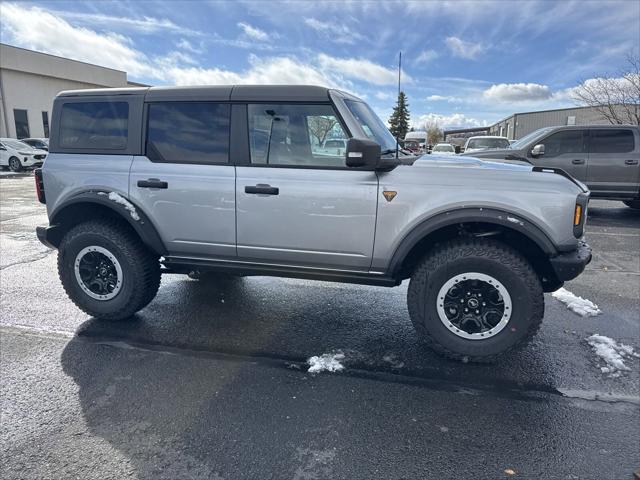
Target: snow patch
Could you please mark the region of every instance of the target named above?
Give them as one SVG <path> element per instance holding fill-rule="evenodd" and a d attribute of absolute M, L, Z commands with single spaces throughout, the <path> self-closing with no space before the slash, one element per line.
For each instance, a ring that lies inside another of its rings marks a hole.
<path fill-rule="evenodd" d="M 318 373 L 324 371 L 335 372 L 343 370 L 344 366 L 339 362 L 345 359 L 345 355 L 341 353 L 337 353 L 333 354 L 325 354 L 318 356 L 312 356 L 306 361 L 310 365 L 308 371 L 310 373 Z"/>
<path fill-rule="evenodd" d="M 571 292 L 561 287 L 560 289 L 552 293 L 552 296 L 566 305 L 568 309 L 583 317 L 600 315 L 601 311 L 597 305 L 590 301 L 581 297 L 577 296 Z"/>
<path fill-rule="evenodd" d="M 108 199 L 123 206 L 129 213 L 134 220 L 139 221 L 140 219 L 135 207 L 127 200 L 116 192 L 110 192 L 108 195 Z M 99 195 L 107 195 L 106 192 L 98 192 Z"/>
<path fill-rule="evenodd" d="M 524 226 L 524 223 L 520 220 L 516 218 L 512 217 L 507 217 L 507 221 L 511 222 L 512 223 L 516 223 L 520 225 Z"/>
<path fill-rule="evenodd" d="M 598 334 L 594 334 L 586 339 L 589 344 L 593 349 L 596 355 L 605 362 L 605 366 L 600 367 L 602 373 L 608 374 L 612 377 L 619 377 L 622 371 L 627 371 L 631 370 L 624 362 L 624 360 L 633 357 L 640 357 L 631 346 L 619 343 L 608 337 Z"/>

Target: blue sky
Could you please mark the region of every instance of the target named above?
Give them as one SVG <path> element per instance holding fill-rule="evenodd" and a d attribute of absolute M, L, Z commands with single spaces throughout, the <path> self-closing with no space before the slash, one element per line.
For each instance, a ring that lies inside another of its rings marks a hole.
<path fill-rule="evenodd" d="M 580 82 L 600 74 L 617 72 L 624 65 L 626 53 L 640 50 L 640 0 L 514 1 L 420 1 L 261 2 L 185 1 L 3 2 L 0 8 L 1 42 L 128 71 L 129 79 L 150 84 L 306 83 L 327 85 L 348 90 L 366 99 L 386 121 L 396 98 L 396 70 L 399 50 L 403 52 L 403 88 L 408 95 L 413 125 L 418 126 L 428 119 L 438 120 L 442 126 L 471 126 L 489 124 L 513 112 L 574 106 L 570 90 Z"/>

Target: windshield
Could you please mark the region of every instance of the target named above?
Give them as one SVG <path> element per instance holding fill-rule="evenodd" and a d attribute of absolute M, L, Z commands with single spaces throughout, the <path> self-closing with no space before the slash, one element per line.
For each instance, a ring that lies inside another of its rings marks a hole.
<path fill-rule="evenodd" d="M 451 145 L 437 145 L 433 148 L 432 152 L 455 152 L 455 150 L 453 146 Z"/>
<path fill-rule="evenodd" d="M 470 139 L 466 149 L 492 149 L 509 148 L 509 142 L 507 139 L 495 138 L 477 138 L 473 139 Z"/>
<path fill-rule="evenodd" d="M 2 143 L 11 148 L 17 150 L 32 150 L 32 147 L 25 143 L 17 140 L 11 139 L 4 139 L 3 138 Z"/>
<path fill-rule="evenodd" d="M 523 137 L 510 145 L 510 148 L 518 150 L 524 148 L 528 144 L 535 139 L 541 138 L 556 127 L 545 127 L 534 131 Z"/>
<path fill-rule="evenodd" d="M 367 136 L 369 138 L 376 141 L 380 145 L 382 152 L 391 150 L 395 151 L 396 147 L 396 141 L 386 126 L 366 103 L 358 101 L 349 100 L 345 100 L 345 104 L 358 122 Z"/>

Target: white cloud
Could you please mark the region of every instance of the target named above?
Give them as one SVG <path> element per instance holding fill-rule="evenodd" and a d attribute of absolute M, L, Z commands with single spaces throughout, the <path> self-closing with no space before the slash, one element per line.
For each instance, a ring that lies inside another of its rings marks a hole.
<path fill-rule="evenodd" d="M 254 40 L 263 41 L 269 41 L 269 35 L 261 29 L 252 26 L 244 22 L 240 22 L 236 25 L 241 28 L 245 36 Z"/>
<path fill-rule="evenodd" d="M 494 84 L 483 92 L 483 97 L 488 100 L 496 102 L 531 102 L 542 101 L 550 99 L 553 94 L 548 86 L 534 83 L 518 83 L 508 84 L 505 83 L 501 84 Z"/>
<path fill-rule="evenodd" d="M 461 98 L 453 96 L 431 95 L 426 98 L 427 101 L 436 102 L 442 101 L 452 103 L 459 103 L 463 101 Z"/>
<path fill-rule="evenodd" d="M 425 50 L 423 51 L 416 57 L 415 62 L 417 64 L 427 63 L 439 57 L 438 51 L 437 53 L 435 50 Z"/>
<path fill-rule="evenodd" d="M 453 56 L 466 59 L 474 60 L 482 54 L 487 48 L 482 44 L 465 41 L 457 37 L 453 36 L 445 38 L 445 43 L 451 52 Z"/>
<path fill-rule="evenodd" d="M 412 120 L 411 125 L 415 128 L 420 128 L 427 123 L 438 123 L 439 126 L 443 128 L 469 128 L 473 127 L 486 126 L 488 122 L 468 117 L 464 114 L 458 113 L 447 115 L 432 113 L 424 114 Z"/>
<path fill-rule="evenodd" d="M 339 74 L 349 78 L 360 80 L 377 85 L 392 85 L 397 83 L 397 71 L 382 66 L 365 59 L 345 58 L 337 58 L 324 54 L 319 54 L 318 59 L 320 67 Z M 413 81 L 411 77 L 403 71 L 402 78 L 404 82 L 409 83 Z"/>
<path fill-rule="evenodd" d="M 375 98 L 379 100 L 386 101 L 392 100 L 396 99 L 396 95 L 386 92 L 381 91 L 377 91 L 374 95 Z"/>
<path fill-rule="evenodd" d="M 349 44 L 353 44 L 357 41 L 362 41 L 365 37 L 353 30 L 353 28 L 340 23 L 330 22 L 324 22 L 315 18 L 306 17 L 308 18 L 304 18 L 304 22 L 307 26 L 320 33 L 326 38 L 336 43 Z"/>
<path fill-rule="evenodd" d="M 198 46 L 196 46 L 191 42 L 183 38 L 178 41 L 176 45 L 178 48 L 189 51 L 190 52 L 196 54 L 200 54 L 204 52 L 204 49 L 202 43 Z"/>

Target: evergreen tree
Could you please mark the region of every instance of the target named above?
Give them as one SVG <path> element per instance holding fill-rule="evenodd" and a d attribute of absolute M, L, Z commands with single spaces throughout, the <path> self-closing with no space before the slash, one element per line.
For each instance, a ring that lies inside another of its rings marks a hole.
<path fill-rule="evenodd" d="M 398 96 L 397 105 L 394 107 L 393 112 L 389 120 L 390 130 L 394 137 L 399 140 L 403 140 L 406 134 L 409 130 L 410 112 L 409 114 L 407 99 L 405 93 L 401 91 Z"/>

